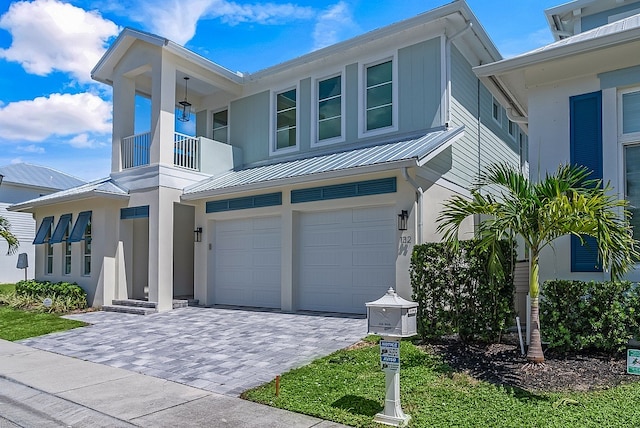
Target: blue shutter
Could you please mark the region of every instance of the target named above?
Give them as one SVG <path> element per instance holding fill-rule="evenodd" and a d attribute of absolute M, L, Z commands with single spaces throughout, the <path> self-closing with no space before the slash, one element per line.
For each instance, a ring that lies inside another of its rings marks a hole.
<path fill-rule="evenodd" d="M 142 206 L 123 208 L 121 210 L 120 218 L 121 220 L 141 218 L 149 218 L 149 207 L 147 204 L 146 206 Z"/>
<path fill-rule="evenodd" d="M 211 201 L 207 202 L 205 207 L 206 213 L 222 212 L 227 211 L 247 209 L 272 206 L 282 205 L 282 195 L 281 191 L 276 193 L 264 194 L 260 195 L 222 200 L 218 201 Z"/>
<path fill-rule="evenodd" d="M 68 242 L 78 242 L 83 240 L 84 235 L 87 225 L 91 219 L 92 211 L 85 211 L 80 213 L 76 221 L 68 240 Z"/>
<path fill-rule="evenodd" d="M 591 179 L 602 179 L 603 175 L 602 148 L 602 100 L 601 91 L 570 97 L 570 163 L 584 166 L 592 170 Z M 602 267 L 598 259 L 597 242 L 595 238 L 585 237 L 585 244 L 581 245 L 579 237 L 571 236 L 571 271 L 576 272 L 602 272 Z"/>
<path fill-rule="evenodd" d="M 63 214 L 60 218 L 58 222 L 51 238 L 49 241 L 50 244 L 60 243 L 63 242 L 64 235 L 67 230 L 68 226 L 72 219 L 72 214 Z"/>
<path fill-rule="evenodd" d="M 391 193 L 397 192 L 397 185 L 395 177 L 381 179 L 357 182 L 328 186 L 291 190 L 291 202 L 296 203 L 345 198 Z"/>
<path fill-rule="evenodd" d="M 44 244 L 48 233 L 50 232 L 54 217 L 52 216 L 48 216 L 43 219 L 41 223 L 35 238 L 32 244 Z"/>

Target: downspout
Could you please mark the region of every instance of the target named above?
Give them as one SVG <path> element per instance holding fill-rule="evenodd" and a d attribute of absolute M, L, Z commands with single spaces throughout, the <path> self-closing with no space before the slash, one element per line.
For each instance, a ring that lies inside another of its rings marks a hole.
<path fill-rule="evenodd" d="M 417 209 L 416 216 L 418 220 L 415 242 L 416 245 L 422 244 L 423 218 L 423 189 L 409 176 L 407 167 L 402 167 L 402 174 L 404 178 L 408 183 L 412 185 L 416 191 L 416 195 Z"/>
<path fill-rule="evenodd" d="M 444 123 L 446 127 L 449 127 L 450 118 L 450 114 L 451 82 L 451 43 L 456 39 L 461 36 L 469 30 L 470 30 L 472 26 L 472 22 L 466 20 L 467 25 L 461 30 L 446 39 L 445 45 L 445 49 L 446 89 L 447 94 L 445 100 L 446 104 L 445 115 L 445 119 Z"/>
<path fill-rule="evenodd" d="M 505 109 L 507 117 L 507 118 L 513 122 L 519 123 L 523 123 L 528 124 L 528 117 L 524 116 L 516 115 L 513 112 L 513 108 L 507 108 Z"/>

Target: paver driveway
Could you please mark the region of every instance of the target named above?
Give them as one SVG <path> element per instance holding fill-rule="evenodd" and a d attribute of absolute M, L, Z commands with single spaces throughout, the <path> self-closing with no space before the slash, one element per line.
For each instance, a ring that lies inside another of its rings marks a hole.
<path fill-rule="evenodd" d="M 263 383 L 292 368 L 304 365 L 314 359 L 350 345 L 366 335 L 366 320 L 360 317 L 336 316 L 329 314 L 293 314 L 270 311 L 188 307 L 163 313 L 144 316 L 106 312 L 95 312 L 69 316 L 92 324 L 91 326 L 20 341 L 24 345 L 111 366 L 122 368 L 219 393 L 236 396 L 245 390 Z"/>

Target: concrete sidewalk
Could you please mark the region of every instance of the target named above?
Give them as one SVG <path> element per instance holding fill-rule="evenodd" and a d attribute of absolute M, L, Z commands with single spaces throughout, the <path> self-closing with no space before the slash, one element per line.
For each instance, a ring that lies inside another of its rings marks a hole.
<path fill-rule="evenodd" d="M 128 427 L 132 426 L 149 427 L 241 427 L 334 428 L 345 426 L 315 418 L 274 408 L 114 367 L 107 366 L 32 348 L 0 339 L 0 427 Z"/>

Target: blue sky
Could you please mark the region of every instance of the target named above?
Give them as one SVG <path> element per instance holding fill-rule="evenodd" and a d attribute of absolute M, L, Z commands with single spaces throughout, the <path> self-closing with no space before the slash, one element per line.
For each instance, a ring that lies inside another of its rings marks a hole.
<path fill-rule="evenodd" d="M 90 71 L 109 45 L 123 28 L 128 26 L 154 33 L 172 40 L 231 70 L 253 72 L 337 42 L 447 4 L 448 0 L 340 0 L 328 1 L 300 0 L 262 2 L 254 0 L 46 0 L 19 1 L 0 0 L 0 165 L 23 162 L 49 166 L 87 180 L 109 175 L 111 146 L 111 87 L 90 80 Z M 562 4 L 563 0 L 467 0 L 470 6 L 504 57 L 509 57 L 539 47 L 552 41 L 542 9 Z"/>

